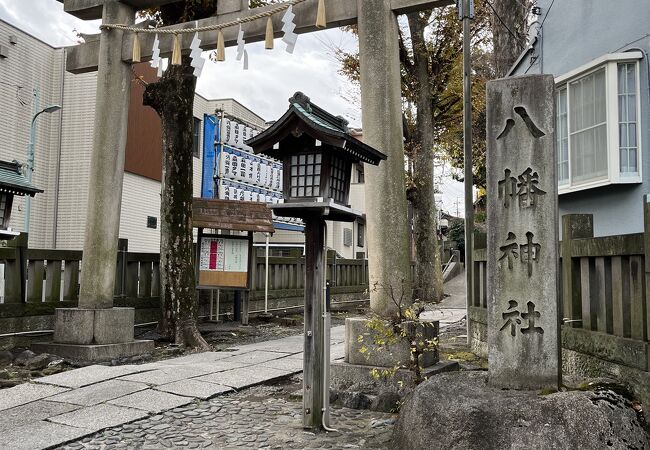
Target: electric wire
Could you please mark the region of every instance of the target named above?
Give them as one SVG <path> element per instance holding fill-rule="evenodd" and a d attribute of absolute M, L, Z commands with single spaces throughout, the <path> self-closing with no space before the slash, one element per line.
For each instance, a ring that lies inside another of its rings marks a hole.
<path fill-rule="evenodd" d="M 552 0 L 552 1 L 544 16 L 540 25 L 540 29 L 542 27 L 552 8 L 554 4 L 555 0 Z"/>
<path fill-rule="evenodd" d="M 518 38 L 516 35 L 508 26 L 500 16 L 495 9 L 489 0 L 485 0 L 485 2 L 490 8 L 501 23 L 507 30 L 512 37 L 516 40 Z"/>

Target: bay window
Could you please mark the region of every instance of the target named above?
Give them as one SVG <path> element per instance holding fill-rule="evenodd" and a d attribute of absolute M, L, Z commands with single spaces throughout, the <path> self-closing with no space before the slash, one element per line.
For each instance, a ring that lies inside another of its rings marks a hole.
<path fill-rule="evenodd" d="M 597 60 L 572 72 L 557 78 L 556 119 L 557 150 L 559 194 L 615 183 L 641 183 L 640 164 L 641 153 L 638 120 L 640 108 L 638 93 L 639 89 L 638 60 L 642 55 L 638 52 L 605 55 Z"/>

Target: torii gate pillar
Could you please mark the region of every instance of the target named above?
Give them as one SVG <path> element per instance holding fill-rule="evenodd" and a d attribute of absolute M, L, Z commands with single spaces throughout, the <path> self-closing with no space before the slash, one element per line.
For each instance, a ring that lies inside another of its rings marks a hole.
<path fill-rule="evenodd" d="M 57 309 L 53 344 L 47 346 L 46 351 L 74 359 L 90 361 L 110 359 L 153 351 L 153 341 L 134 341 L 134 308 L 113 308 L 113 302 L 122 191 L 131 79 L 130 64 L 122 61 L 122 46 L 123 32 L 116 30 L 103 30 L 100 37 L 94 133 L 91 163 L 81 282 L 78 308 Z M 105 0 L 103 4 L 102 23 L 134 24 L 135 9 L 117 0 Z"/>
<path fill-rule="evenodd" d="M 411 284 L 406 192 L 405 182 L 399 41 L 397 17 L 391 6 L 391 0 L 358 0 L 358 28 L 359 32 L 363 139 L 368 144 L 389 156 L 382 165 L 366 167 L 365 190 L 368 232 L 369 273 L 371 305 L 373 311 L 384 318 L 393 314 L 398 310 L 390 295 L 399 301 L 403 293 L 403 305 L 411 304 Z"/>

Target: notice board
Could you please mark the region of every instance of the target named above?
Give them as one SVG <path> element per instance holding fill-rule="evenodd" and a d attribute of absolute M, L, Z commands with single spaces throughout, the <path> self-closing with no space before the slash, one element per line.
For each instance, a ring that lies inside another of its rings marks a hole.
<path fill-rule="evenodd" d="M 252 249 L 252 236 L 214 235 L 199 233 L 199 245 L 197 261 L 198 269 L 198 282 L 199 288 L 239 288 L 248 289 L 250 285 L 250 265 Z"/>

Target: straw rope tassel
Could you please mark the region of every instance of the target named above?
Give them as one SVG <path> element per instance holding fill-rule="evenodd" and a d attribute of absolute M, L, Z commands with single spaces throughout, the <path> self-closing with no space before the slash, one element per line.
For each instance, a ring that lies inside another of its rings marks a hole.
<path fill-rule="evenodd" d="M 138 33 L 135 33 L 134 36 L 133 43 L 132 58 L 132 62 L 137 63 L 141 62 L 141 48 Z"/>
<path fill-rule="evenodd" d="M 271 17 L 268 17 L 266 30 L 265 45 L 265 49 L 270 50 L 274 49 L 274 34 L 273 25 Z"/>
<path fill-rule="evenodd" d="M 319 28 L 326 28 L 327 24 L 326 13 L 325 4 L 325 0 L 319 0 L 317 14 L 316 27 Z"/>
<path fill-rule="evenodd" d="M 181 53 L 180 38 L 178 34 L 174 34 L 173 49 L 171 61 L 172 66 L 173 65 L 181 65 L 182 62 Z"/>
<path fill-rule="evenodd" d="M 225 61 L 225 43 L 224 36 L 222 30 L 219 30 L 218 34 L 217 51 L 217 61 L 221 61 L 219 62 Z"/>

